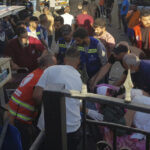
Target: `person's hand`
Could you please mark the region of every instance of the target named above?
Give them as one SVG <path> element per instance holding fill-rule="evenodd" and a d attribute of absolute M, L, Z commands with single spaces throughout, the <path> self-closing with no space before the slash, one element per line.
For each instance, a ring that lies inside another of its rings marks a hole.
<path fill-rule="evenodd" d="M 87 115 L 93 119 L 97 121 L 103 121 L 104 116 L 96 111 L 94 110 L 88 109 L 88 111 Z"/>

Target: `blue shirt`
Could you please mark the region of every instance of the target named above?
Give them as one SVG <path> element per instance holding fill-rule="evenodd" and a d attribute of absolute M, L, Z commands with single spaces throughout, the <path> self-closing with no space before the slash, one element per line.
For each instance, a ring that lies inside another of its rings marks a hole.
<path fill-rule="evenodd" d="M 123 1 L 121 5 L 121 10 L 120 14 L 123 15 L 127 15 L 129 8 L 129 4 L 128 0 L 123 0 Z M 124 11 L 123 8 L 126 7 L 126 9 Z"/>
<path fill-rule="evenodd" d="M 139 71 L 133 74 L 132 75 L 132 80 L 136 88 L 141 89 L 149 93 L 150 93 L 150 60 L 141 60 L 140 64 Z"/>

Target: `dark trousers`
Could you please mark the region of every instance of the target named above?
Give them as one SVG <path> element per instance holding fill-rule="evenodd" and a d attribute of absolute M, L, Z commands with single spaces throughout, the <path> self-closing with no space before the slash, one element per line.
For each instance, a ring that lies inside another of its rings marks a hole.
<path fill-rule="evenodd" d="M 52 40 L 53 39 L 52 35 L 49 35 L 48 38 L 48 44 L 49 48 L 51 48 Z"/>
<path fill-rule="evenodd" d="M 121 15 L 122 23 L 124 28 L 124 32 L 127 33 L 128 27 L 126 19 L 126 15 Z"/>
<path fill-rule="evenodd" d="M 76 132 L 70 133 L 67 134 L 67 142 L 68 150 L 77 150 L 78 147 L 80 143 L 81 139 L 81 129 L 78 129 Z"/>
<path fill-rule="evenodd" d="M 26 124 L 18 120 L 15 120 L 15 125 L 19 131 L 20 131 L 22 144 L 23 150 L 29 150 L 29 149 L 38 135 L 39 133 L 39 131 L 34 125 L 30 124 Z"/>

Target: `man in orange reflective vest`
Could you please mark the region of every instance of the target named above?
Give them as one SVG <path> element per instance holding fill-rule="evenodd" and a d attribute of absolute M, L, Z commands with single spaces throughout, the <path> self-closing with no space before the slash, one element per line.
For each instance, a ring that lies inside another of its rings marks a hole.
<path fill-rule="evenodd" d="M 139 48 L 143 50 L 145 53 L 147 58 L 149 59 L 150 57 L 150 11 L 148 10 L 145 10 L 141 11 L 140 21 L 141 23 L 133 28 L 134 32 L 133 43 L 134 44 Z"/>
<path fill-rule="evenodd" d="M 38 112 L 34 101 L 32 97 L 34 88 L 44 71 L 47 67 L 51 66 L 56 64 L 56 59 L 53 55 L 49 54 L 47 55 L 42 57 L 39 62 L 39 67 L 31 73 L 24 78 L 17 89 L 16 90 L 12 95 L 8 103 L 8 107 L 10 119 L 13 124 L 18 128 L 21 134 L 23 148 L 24 150 L 28 150 L 36 137 L 38 133 L 38 131 L 34 126 L 33 122 L 37 116 Z"/>

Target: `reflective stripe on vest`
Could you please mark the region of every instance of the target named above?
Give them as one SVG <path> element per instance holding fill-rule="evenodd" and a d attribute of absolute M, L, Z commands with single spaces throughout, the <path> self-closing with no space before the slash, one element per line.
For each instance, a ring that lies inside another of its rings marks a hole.
<path fill-rule="evenodd" d="M 11 109 L 9 109 L 10 114 L 17 117 L 18 118 L 19 118 L 25 121 L 32 121 L 32 118 L 30 117 L 28 117 L 22 114 L 18 113 L 17 113 Z"/>
<path fill-rule="evenodd" d="M 76 48 L 80 51 L 84 51 L 84 47 L 79 46 Z"/>
<path fill-rule="evenodd" d="M 35 108 L 32 106 L 17 99 L 13 96 L 11 96 L 12 101 L 16 103 L 17 104 L 18 104 L 23 107 L 31 111 L 35 111 Z"/>
<path fill-rule="evenodd" d="M 67 48 L 65 44 L 59 44 L 59 47 L 62 48 Z"/>
<path fill-rule="evenodd" d="M 88 53 L 97 53 L 97 49 L 88 49 Z"/>
<path fill-rule="evenodd" d="M 37 36 L 38 35 L 42 34 L 40 32 L 36 32 Z"/>

